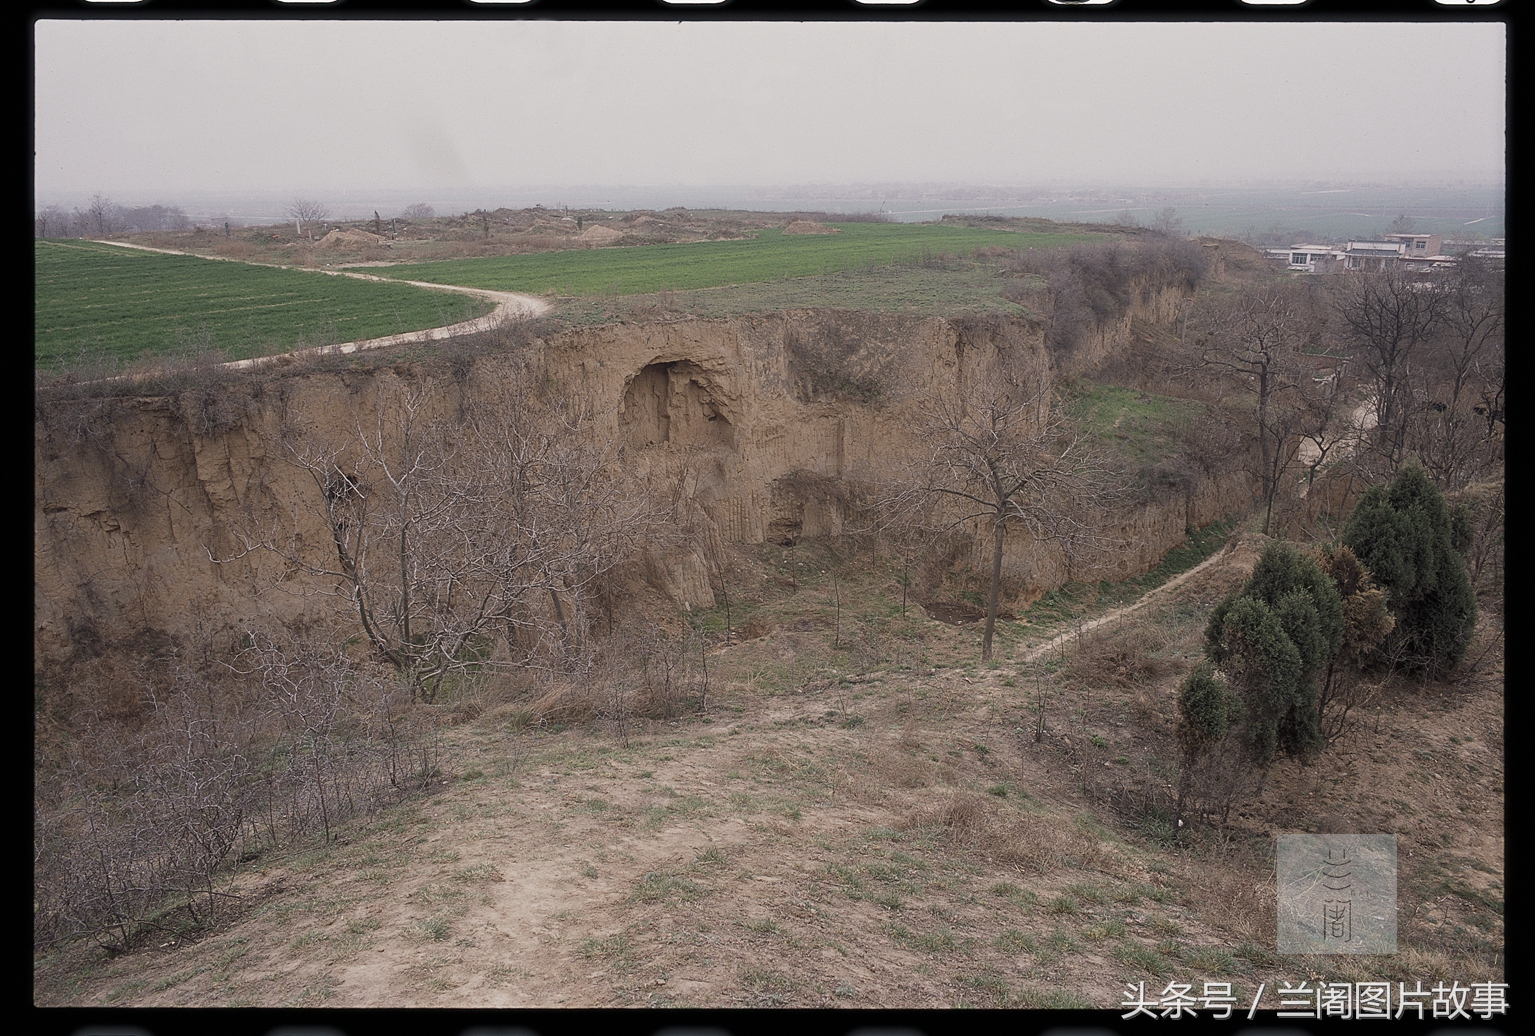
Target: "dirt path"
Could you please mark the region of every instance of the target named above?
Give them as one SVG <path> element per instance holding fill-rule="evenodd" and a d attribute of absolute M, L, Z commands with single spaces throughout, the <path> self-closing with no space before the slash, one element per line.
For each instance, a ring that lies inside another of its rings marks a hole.
<path fill-rule="evenodd" d="M 1073 637 L 1117 621 L 1138 610 L 1210 567 L 1231 553 L 1237 540 L 1234 536 L 1223 549 L 1192 568 L 1173 577 L 1161 585 L 1149 591 L 1132 604 L 1116 609 L 1058 635 L 1045 643 L 1032 648 L 1015 660 L 1019 662 L 1030 662 L 1056 649 Z"/>
<path fill-rule="evenodd" d="M 449 325 L 365 340 L 360 340 L 229 362 L 220 366 L 230 369 L 243 369 L 305 356 L 345 354 L 397 345 L 445 340 L 457 336 L 487 331 L 513 319 L 540 316 L 549 310 L 549 303 L 537 297 L 523 294 L 417 281 L 405 281 L 336 269 L 316 269 L 250 262 L 230 257 L 213 256 L 116 241 L 92 239 L 97 243 L 167 254 L 241 263 L 279 269 L 295 270 L 377 282 L 400 283 L 427 289 L 464 294 L 494 302 L 497 307 L 486 316 Z"/>

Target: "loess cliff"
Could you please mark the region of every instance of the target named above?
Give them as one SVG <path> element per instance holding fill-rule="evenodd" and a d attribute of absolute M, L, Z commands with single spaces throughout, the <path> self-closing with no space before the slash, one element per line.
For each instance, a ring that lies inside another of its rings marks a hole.
<path fill-rule="evenodd" d="M 1001 354 L 1046 387 L 1057 374 L 1035 323 L 997 318 L 958 320 L 810 310 L 725 320 L 688 319 L 572 330 L 527 342 L 514 351 L 329 370 L 296 367 L 222 376 L 170 395 L 39 401 L 35 432 L 35 647 L 40 657 L 60 657 L 149 634 L 180 634 L 200 625 L 241 625 L 255 615 L 287 623 L 347 619 L 347 604 L 262 551 L 246 551 L 253 529 L 281 529 L 292 541 L 324 542 L 314 477 L 292 461 L 288 431 L 297 423 L 345 436 L 380 398 L 431 380 L 446 407 L 530 368 L 554 391 L 585 402 L 600 432 L 621 447 L 625 464 L 655 485 L 666 486 L 691 517 L 689 535 L 652 550 L 635 566 L 653 589 L 686 608 L 712 606 L 711 560 L 730 543 L 790 542 L 844 533 L 849 487 L 876 482 L 914 445 L 924 406 L 957 391 Z M 1119 547 L 1070 570 L 1055 547 L 1009 536 L 1003 590 L 1013 606 L 1071 578 L 1122 578 L 1144 571 L 1195 527 L 1249 502 L 1246 480 L 1235 474 L 1138 501 L 1115 518 Z M 1092 352 L 1110 352 L 1129 329 L 1128 318 L 1099 333 Z M 963 548 L 978 567 L 986 545 L 978 538 Z"/>

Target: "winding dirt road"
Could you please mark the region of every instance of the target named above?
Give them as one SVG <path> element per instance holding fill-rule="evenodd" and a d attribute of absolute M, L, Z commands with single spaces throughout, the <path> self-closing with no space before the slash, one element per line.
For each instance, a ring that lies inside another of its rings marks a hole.
<path fill-rule="evenodd" d="M 523 294 L 417 281 L 404 281 L 344 270 L 318 269 L 259 263 L 223 256 L 213 256 L 117 241 L 92 239 L 99 243 L 166 254 L 192 256 L 198 258 L 235 262 L 364 280 L 406 284 L 428 289 L 469 295 L 495 302 L 497 307 L 486 316 L 449 325 L 371 339 L 348 342 L 229 362 L 219 366 L 230 369 L 241 369 L 308 356 L 350 353 L 398 345 L 442 340 L 492 329 L 514 319 L 539 316 L 549 310 L 549 303 L 537 297 Z"/>

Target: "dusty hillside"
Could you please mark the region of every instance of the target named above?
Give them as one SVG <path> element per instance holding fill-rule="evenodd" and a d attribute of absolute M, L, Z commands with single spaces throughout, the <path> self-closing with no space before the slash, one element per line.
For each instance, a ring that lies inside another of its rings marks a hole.
<path fill-rule="evenodd" d="M 603 720 L 562 726 L 524 703 L 482 700 L 442 732 L 442 776 L 430 793 L 339 828 L 332 843 L 253 862 L 234 878 L 232 903 L 215 932 L 151 939 L 114 958 L 79 942 L 39 962 L 34 995 L 40 1004 L 336 1006 L 1115 1006 L 1126 982 L 1231 981 L 1240 998 L 1297 978 L 1485 981 L 1502 975 L 1501 664 L 1487 660 L 1450 686 L 1401 685 L 1311 769 L 1283 763 L 1229 830 L 1176 830 L 1155 804 L 1171 776 L 1173 692 L 1197 646 L 1207 609 L 1246 575 L 1260 544 L 1247 539 L 1134 612 L 1060 642 L 1053 627 L 1010 623 L 998 665 L 974 666 L 974 630 L 901 614 L 889 557 L 872 561 L 845 587 L 860 604 L 839 632 L 826 607 L 834 556 L 818 546 L 752 548 L 733 557 L 760 635 L 713 652 L 714 692 L 685 716 L 618 729 Z M 1393 958 L 1283 958 L 1274 953 L 1271 834 L 1291 830 L 1384 830 L 1401 837 L 1401 952 Z M 1491 643 L 1492 616 L 1473 653 Z M 774 573 L 802 572 L 791 588 Z M 1046 666 L 1025 664 L 1044 645 Z"/>

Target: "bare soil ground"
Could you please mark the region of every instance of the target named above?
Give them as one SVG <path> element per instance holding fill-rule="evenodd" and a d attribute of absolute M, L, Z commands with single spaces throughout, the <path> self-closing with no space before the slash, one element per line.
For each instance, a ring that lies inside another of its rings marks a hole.
<path fill-rule="evenodd" d="M 822 221 L 838 217 L 822 213 L 668 209 L 660 211 L 555 210 L 538 208 L 438 216 L 424 219 L 332 221 L 305 225 L 301 236 L 290 222 L 237 228 L 226 238 L 222 232 L 194 231 L 135 234 L 127 239 L 142 244 L 208 255 L 288 265 L 342 268 L 455 258 L 496 256 L 585 248 L 740 239 L 754 236 L 763 228 L 782 228 L 798 220 Z"/>
<path fill-rule="evenodd" d="M 609 725 L 541 726 L 517 703 L 492 705 L 471 722 L 444 728 L 444 780 L 429 794 L 346 826 L 332 843 L 257 862 L 234 879 L 243 899 L 218 928 L 191 941 L 150 943 L 115 957 L 80 942 L 35 962 L 34 997 L 38 1005 L 233 1006 L 1117 1006 L 1127 983 L 1230 981 L 1241 998 L 1268 982 L 1263 1007 L 1275 1008 L 1277 983 L 1310 978 L 1483 981 L 1502 978 L 1503 788 L 1502 662 L 1491 614 L 1469 657 L 1493 647 L 1454 684 L 1400 684 L 1312 768 L 1283 763 L 1227 829 L 1178 830 L 1157 806 L 1174 778 L 1173 699 L 1211 606 L 1246 576 L 1260 544 L 1248 538 L 1114 622 L 1067 640 L 1009 623 L 996 666 L 977 666 L 977 630 L 898 612 L 899 588 L 880 571 L 841 592 L 864 609 L 833 628 L 814 556 L 791 585 L 774 574 L 804 548 L 743 550 L 733 589 L 754 572 L 760 589 L 738 594 L 755 636 L 716 651 L 716 685 L 704 712 L 634 724 L 626 741 Z M 1399 953 L 1392 957 L 1282 957 L 1275 952 L 1272 835 L 1292 831 L 1396 832 L 1400 838 Z"/>

